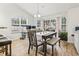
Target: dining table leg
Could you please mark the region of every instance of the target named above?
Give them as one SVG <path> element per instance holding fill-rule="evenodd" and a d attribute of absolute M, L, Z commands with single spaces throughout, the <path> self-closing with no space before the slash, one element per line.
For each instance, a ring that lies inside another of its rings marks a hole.
<path fill-rule="evenodd" d="M 47 44 L 45 39 L 44 46 L 44 56 L 46 56 L 47 50 Z"/>
<path fill-rule="evenodd" d="M 11 51 L 12 51 L 11 47 L 11 43 L 9 46 L 10 50 L 10 57 L 11 55 Z"/>
<path fill-rule="evenodd" d="M 5 55 L 8 56 L 8 45 L 6 45 L 5 48 Z"/>
<path fill-rule="evenodd" d="M 54 46 L 52 44 L 52 57 L 54 55 L 54 51 L 53 50 Z"/>

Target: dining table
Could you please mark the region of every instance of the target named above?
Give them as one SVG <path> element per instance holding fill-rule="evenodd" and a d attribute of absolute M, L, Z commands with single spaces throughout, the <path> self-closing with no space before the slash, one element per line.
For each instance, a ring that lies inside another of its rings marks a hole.
<path fill-rule="evenodd" d="M 4 47 L 5 51 L 4 51 L 6 56 L 11 56 L 11 51 L 12 51 L 11 47 L 12 41 L 6 38 L 4 39 L 0 39 L 0 47 Z M 8 52 L 9 52 L 9 53 L 8 54 Z"/>
<path fill-rule="evenodd" d="M 38 40 L 39 38 L 42 39 L 44 42 L 44 48 L 43 46 L 44 50 L 43 48 L 44 52 L 44 56 L 46 56 L 47 48 L 47 39 L 53 37 L 53 36 L 56 37 L 57 36 L 57 32 L 47 31 L 43 31 L 45 32 L 38 32 L 36 33 Z"/>

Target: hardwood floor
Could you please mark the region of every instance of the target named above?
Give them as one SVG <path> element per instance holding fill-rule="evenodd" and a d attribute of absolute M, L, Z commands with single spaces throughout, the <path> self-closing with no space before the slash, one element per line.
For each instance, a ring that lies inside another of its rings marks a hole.
<path fill-rule="evenodd" d="M 28 53 L 28 39 L 23 40 L 17 39 L 16 41 L 15 39 L 12 43 L 12 56 L 34 56 L 35 54 L 34 55 L 35 51 L 35 47 L 32 51 L 31 49 L 31 53 L 28 55 L 27 51 Z M 78 56 L 77 52 L 73 44 L 65 42 L 66 41 L 61 41 L 61 46 L 59 48 L 58 44 L 54 46 L 54 56 Z M 48 51 L 47 56 L 51 56 L 51 46 L 49 47 L 48 48 L 47 53 Z M 39 53 L 44 53 L 40 51 L 41 47 L 40 47 L 38 52 L 38 56 L 42 56 L 43 55 Z M 5 55 L 1 53 L 0 53 L 1 56 Z"/>

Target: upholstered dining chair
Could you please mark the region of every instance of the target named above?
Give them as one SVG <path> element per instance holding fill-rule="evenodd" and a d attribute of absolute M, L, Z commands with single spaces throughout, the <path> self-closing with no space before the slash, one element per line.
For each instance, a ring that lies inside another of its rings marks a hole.
<path fill-rule="evenodd" d="M 39 42 L 37 39 L 36 34 L 36 30 L 28 30 L 28 34 L 29 42 L 28 54 L 30 54 L 30 48 L 35 47 L 36 47 L 36 51 L 35 54 L 37 57 L 38 48 L 39 46 L 43 46 L 43 41 Z"/>
<path fill-rule="evenodd" d="M 52 57 L 53 55 L 53 50 L 55 49 L 53 49 L 57 42 L 58 43 L 59 41 L 59 47 L 60 45 L 60 38 L 54 37 L 56 38 L 53 38 L 47 41 L 47 44 L 51 46 L 52 46 Z"/>

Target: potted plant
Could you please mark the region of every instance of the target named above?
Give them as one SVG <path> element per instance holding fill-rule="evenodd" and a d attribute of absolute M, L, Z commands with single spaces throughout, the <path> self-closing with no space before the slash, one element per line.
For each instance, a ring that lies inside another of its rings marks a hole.
<path fill-rule="evenodd" d="M 66 32 L 59 32 L 59 36 L 61 40 L 67 41 L 68 39 L 68 33 Z"/>

